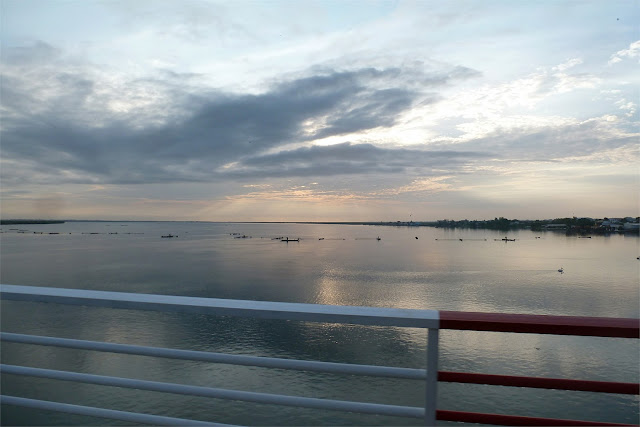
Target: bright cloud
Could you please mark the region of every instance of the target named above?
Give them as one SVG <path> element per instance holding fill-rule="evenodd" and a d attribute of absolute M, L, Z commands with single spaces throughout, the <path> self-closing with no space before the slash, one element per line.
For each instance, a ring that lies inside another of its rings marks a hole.
<path fill-rule="evenodd" d="M 640 40 L 630 43 L 629 48 L 620 50 L 611 56 L 609 61 L 609 65 L 615 64 L 623 61 L 628 58 L 635 58 L 640 57 Z"/>

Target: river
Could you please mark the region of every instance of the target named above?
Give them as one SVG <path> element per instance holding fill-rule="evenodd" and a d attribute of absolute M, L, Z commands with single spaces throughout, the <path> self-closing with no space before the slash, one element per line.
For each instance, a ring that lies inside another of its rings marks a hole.
<path fill-rule="evenodd" d="M 67 222 L 63 224 L 2 226 L 0 253 L 0 280 L 7 284 L 255 300 L 466 311 L 640 318 L 639 237 L 617 235 L 582 238 L 551 232 L 473 230 L 352 225 L 165 222 Z M 156 346 L 267 356 L 424 368 L 426 353 L 426 331 L 410 329 L 225 318 L 5 301 L 1 311 L 2 331 Z M 416 381 L 350 377 L 181 361 L 2 343 L 2 363 L 246 390 L 416 406 L 423 406 L 424 385 Z M 631 382 L 639 382 L 639 340 L 459 331 L 441 332 L 440 370 Z M 244 425 L 397 425 L 420 424 L 414 420 L 240 403 L 2 375 L 2 394 Z M 632 396 L 440 383 L 437 407 L 444 409 L 631 423 L 638 423 L 638 396 Z M 4 406 L 1 425 L 116 425 L 120 422 Z M 300 242 L 280 242 L 276 237 L 300 238 Z"/>

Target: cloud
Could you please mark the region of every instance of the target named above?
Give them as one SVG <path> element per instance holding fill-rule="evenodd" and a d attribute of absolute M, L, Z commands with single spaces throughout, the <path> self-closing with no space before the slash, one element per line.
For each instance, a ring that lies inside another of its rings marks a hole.
<path fill-rule="evenodd" d="M 612 65 L 621 62 L 627 58 L 635 58 L 640 57 L 640 40 L 630 43 L 629 49 L 623 49 L 610 56 L 610 58 L 607 64 Z"/>
<path fill-rule="evenodd" d="M 314 140 L 392 127 L 399 116 L 410 109 L 415 102 L 432 103 L 437 101 L 437 89 L 455 80 L 475 76 L 475 71 L 461 67 L 445 68 L 439 72 L 419 73 L 414 69 L 406 73 L 401 68 L 340 70 L 311 68 L 306 75 L 275 81 L 258 94 L 233 93 L 204 86 L 194 74 L 161 73 L 152 77 L 128 79 L 66 56 L 60 51 L 42 42 L 28 47 L 11 49 L 5 56 L 2 74 L 3 110 L 3 178 L 5 182 L 76 183 L 118 183 L 203 182 L 238 175 L 220 168 L 236 162 L 256 169 L 262 160 L 262 176 L 283 176 L 283 170 L 275 167 L 273 153 L 290 144 L 311 144 Z M 401 171 L 404 166 L 405 151 L 377 151 L 371 146 L 356 148 L 345 146 L 341 150 L 362 150 L 359 154 L 385 158 L 381 170 Z M 349 164 L 337 162 L 330 169 L 332 174 L 373 168 L 372 159 Z M 326 165 L 308 163 L 299 170 L 290 169 L 291 174 L 328 173 Z M 296 153 L 323 157 L 324 149 Z M 329 149 L 335 158 L 338 148 Z M 289 152 L 281 155 L 283 159 L 294 154 Z"/>
<path fill-rule="evenodd" d="M 423 174 L 434 168 L 440 169 L 456 167 L 472 160 L 485 159 L 492 154 L 470 151 L 458 151 L 448 150 L 432 151 L 398 148 L 383 148 L 368 144 L 359 144 L 343 143 L 329 146 L 319 146 L 307 147 L 270 154 L 248 157 L 221 172 L 230 176 L 243 177 L 327 176 L 376 173 L 377 174 L 404 173 L 410 170 L 420 170 Z"/>
<path fill-rule="evenodd" d="M 455 91 L 437 103 L 412 109 L 410 115 L 414 126 L 422 125 L 417 134 L 422 136 L 422 140 L 414 141 L 420 143 L 424 140 L 425 131 L 434 139 L 447 139 L 451 142 L 464 142 L 487 138 L 497 134 L 507 134 L 525 128 L 557 128 L 594 116 L 594 111 L 589 111 L 585 114 L 586 107 L 592 110 L 598 110 L 603 104 L 596 106 L 592 100 L 593 92 L 602 86 L 603 78 L 595 74 L 575 69 L 584 62 L 579 58 L 572 58 L 552 67 L 541 67 L 530 73 L 505 81 L 471 86 Z"/>
<path fill-rule="evenodd" d="M 627 100 L 623 98 L 617 100 L 614 104 L 621 110 L 626 111 L 624 114 L 628 117 L 632 117 L 636 114 L 637 108 L 637 104 L 633 102 Z"/>
<path fill-rule="evenodd" d="M 593 160 L 603 156 L 608 152 L 626 147 L 631 149 L 637 145 L 638 135 L 638 128 L 631 123 L 620 120 L 616 117 L 609 115 L 577 122 L 565 123 L 553 126 L 523 126 L 507 129 L 497 129 L 488 135 L 455 145 L 458 150 L 474 150 L 482 152 L 494 152 L 501 160 L 555 161 L 570 158 L 575 161 L 581 158 Z M 439 148 L 451 147 L 451 143 L 433 146 Z"/>

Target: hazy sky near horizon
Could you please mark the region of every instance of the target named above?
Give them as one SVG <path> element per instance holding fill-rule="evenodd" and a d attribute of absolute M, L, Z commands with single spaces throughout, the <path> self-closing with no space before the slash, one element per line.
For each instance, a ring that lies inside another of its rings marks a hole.
<path fill-rule="evenodd" d="M 639 216 L 640 136 L 638 105 L 640 98 L 640 1 L 366 1 L 50 0 L 4 0 L 0 1 L 1 73 L 0 195 L 3 218 L 145 219 L 234 221 L 253 220 L 418 220 L 508 217 L 526 219 L 572 216 Z"/>

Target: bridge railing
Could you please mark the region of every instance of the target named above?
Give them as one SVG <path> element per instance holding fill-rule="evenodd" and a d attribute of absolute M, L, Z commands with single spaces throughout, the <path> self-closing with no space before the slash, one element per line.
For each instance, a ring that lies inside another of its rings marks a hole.
<path fill-rule="evenodd" d="M 313 322 L 420 328 L 428 330 L 426 369 L 421 369 L 249 356 L 112 343 L 1 332 L 1 341 L 118 353 L 229 364 L 418 380 L 426 382 L 424 407 L 417 407 L 261 393 L 123 378 L 11 365 L 0 365 L 0 373 L 44 378 L 230 400 L 421 419 L 425 425 L 435 425 L 437 420 L 509 425 L 624 425 L 618 424 L 442 410 L 437 409 L 437 381 L 632 394 L 639 394 L 639 384 L 629 383 L 523 377 L 453 372 L 438 372 L 439 330 L 445 329 L 639 338 L 639 319 L 621 319 L 451 312 L 445 311 L 305 304 L 189 297 L 7 285 L 0 285 L 0 299 L 114 308 L 290 320 Z M 158 425 L 213 425 L 207 422 L 89 407 L 3 395 L 0 399 L 5 404 Z"/>

